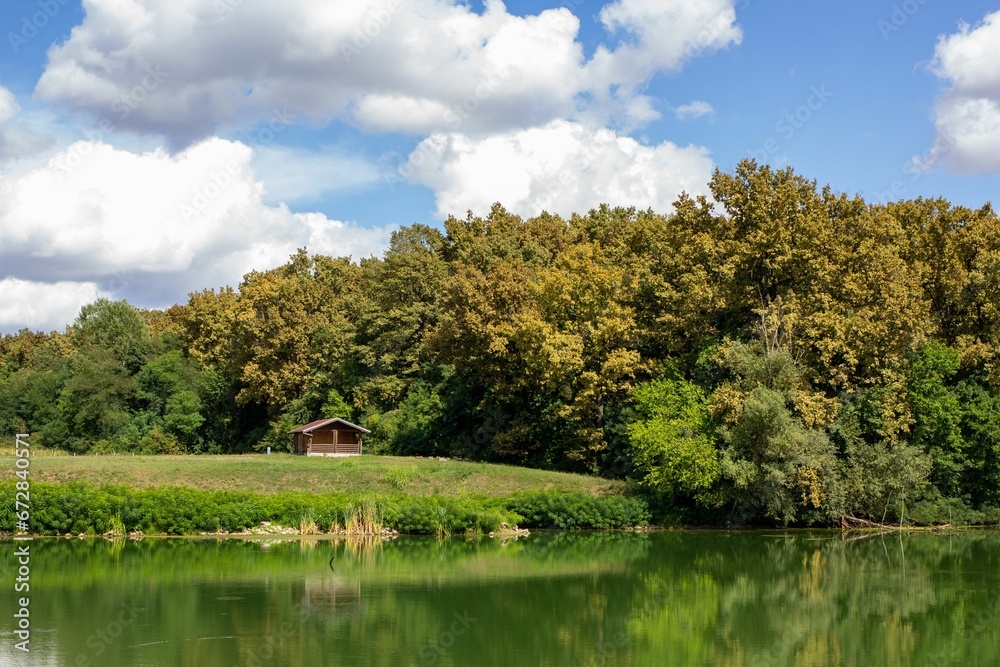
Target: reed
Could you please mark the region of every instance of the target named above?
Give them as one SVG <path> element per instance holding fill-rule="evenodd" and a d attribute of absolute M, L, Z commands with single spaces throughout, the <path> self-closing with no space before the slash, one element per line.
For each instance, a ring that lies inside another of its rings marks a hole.
<path fill-rule="evenodd" d="M 382 533 L 385 526 L 385 519 L 383 510 L 377 500 L 369 497 L 364 497 L 358 503 L 349 505 L 344 512 L 343 533 L 351 535 L 370 535 Z"/>
<path fill-rule="evenodd" d="M 301 535 L 309 535 L 318 534 L 321 532 L 319 529 L 315 520 L 315 514 L 313 508 L 310 507 L 305 510 L 300 517 L 299 524 L 299 531 Z"/>
<path fill-rule="evenodd" d="M 108 530 L 106 534 L 112 537 L 124 537 L 126 534 L 126 528 L 124 522 L 120 513 L 116 513 L 109 518 L 108 525 Z"/>

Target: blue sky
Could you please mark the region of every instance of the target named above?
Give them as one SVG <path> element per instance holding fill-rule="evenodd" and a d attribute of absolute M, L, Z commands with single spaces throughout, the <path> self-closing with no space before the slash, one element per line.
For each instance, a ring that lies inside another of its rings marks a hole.
<path fill-rule="evenodd" d="M 4 38 L 0 50 L 0 288 L 10 297 L 0 309 L 0 330 L 63 327 L 88 300 L 106 295 L 153 308 L 184 301 L 189 290 L 237 283 L 245 271 L 279 264 L 295 247 L 356 257 L 381 253 L 393 228 L 414 222 L 439 225 L 446 214 L 484 213 L 494 200 L 525 216 L 547 209 L 565 215 L 607 202 L 667 212 L 681 190 L 702 194 L 713 168 L 730 169 L 748 155 L 872 201 L 937 196 L 974 208 L 993 200 L 1000 170 L 1000 2 L 721 0 L 585 0 L 456 3 L 452 0 L 356 0 L 349 2 L 238 0 L 5 0 L 0 7 Z"/>

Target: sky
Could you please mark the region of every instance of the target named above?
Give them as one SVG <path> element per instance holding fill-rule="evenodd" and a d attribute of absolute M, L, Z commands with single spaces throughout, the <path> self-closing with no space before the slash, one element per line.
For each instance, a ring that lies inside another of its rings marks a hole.
<path fill-rule="evenodd" d="M 185 302 L 191 291 L 237 284 L 246 272 L 279 266 L 298 248 L 335 256 L 381 256 L 394 229 L 417 222 L 439 227 L 449 215 L 486 214 L 494 201 L 521 215 L 582 213 L 603 203 L 670 213 L 679 193 L 704 194 L 714 169 L 730 171 L 747 156 L 874 202 L 943 196 L 955 204 L 977 208 L 993 200 L 1000 176 L 1000 1 L 960 0 L 562 0 L 558 2 L 405 0 L 0 0 L 0 331 L 63 329 L 85 304 L 103 296 L 154 309 Z"/>

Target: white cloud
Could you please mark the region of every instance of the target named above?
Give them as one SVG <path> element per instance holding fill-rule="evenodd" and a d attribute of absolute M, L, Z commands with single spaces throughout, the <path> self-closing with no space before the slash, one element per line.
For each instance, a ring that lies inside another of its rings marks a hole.
<path fill-rule="evenodd" d="M 715 111 L 710 103 L 702 101 L 691 101 L 693 102 L 673 108 L 676 117 L 681 120 L 696 119 L 705 116 L 713 115 Z"/>
<path fill-rule="evenodd" d="M 735 7 L 730 0 L 702 0 L 695 2 L 684 0 L 617 0 L 601 9 L 600 20 L 609 31 L 626 33 L 636 39 L 624 43 L 612 52 L 600 48 L 594 62 L 609 68 L 608 82 L 638 83 L 657 71 L 678 69 L 691 57 L 742 42 L 742 32 L 736 23 Z"/>
<path fill-rule="evenodd" d="M 636 98 L 644 98 L 636 92 L 643 83 L 659 71 L 677 71 L 690 59 L 742 41 L 742 31 L 737 24 L 733 0 L 616 0 L 601 10 L 599 19 L 610 32 L 623 34 L 624 39 L 616 49 L 599 46 L 587 68 L 592 87 L 599 100 L 611 97 L 627 106 Z M 653 112 L 638 117 L 639 121 L 646 122 L 660 115 Z M 625 118 L 625 127 L 636 125 Z M 644 106 L 649 110 L 651 106 L 648 101 Z"/>
<path fill-rule="evenodd" d="M 0 85 L 0 125 L 6 123 L 13 118 L 19 113 L 20 108 L 13 93 Z"/>
<path fill-rule="evenodd" d="M 668 211 L 679 193 L 706 194 L 713 165 L 706 149 L 692 146 L 679 147 L 669 142 L 648 146 L 606 129 L 589 129 L 582 124 L 565 121 L 554 121 L 545 127 L 510 132 L 479 139 L 456 133 L 436 133 L 418 145 L 401 172 L 411 180 L 431 187 L 435 192 L 438 215 L 463 215 L 467 209 L 483 215 L 497 200 L 514 213 L 533 216 L 543 210 L 565 215 L 575 212 L 584 212 L 602 203 Z"/>
<path fill-rule="evenodd" d="M 939 77 L 949 82 L 951 87 L 938 100 L 935 108 L 936 138 L 932 156 L 943 159 L 954 170 L 962 172 L 1000 172 L 1000 11 L 988 15 L 975 28 L 963 24 L 958 33 L 941 37 L 937 43 L 932 70 Z"/>
<path fill-rule="evenodd" d="M 490 132 L 537 126 L 582 112 L 618 116 L 633 127 L 658 116 L 650 101 L 636 91 L 658 71 L 675 70 L 692 57 L 741 40 L 732 0 L 619 0 L 602 8 L 600 20 L 613 37 L 612 46 L 600 46 L 588 62 L 578 37 L 580 20 L 566 8 L 549 9 L 532 16 L 511 15 L 500 0 L 487 0 L 481 14 L 458 0 L 363 0 L 321 3 L 310 0 L 214 2 L 199 0 L 84 0 L 85 18 L 66 41 L 49 49 L 49 62 L 35 90 L 38 97 L 109 118 L 124 129 L 161 134 L 178 147 L 210 135 L 220 128 L 257 122 L 282 105 L 319 120 L 345 118 L 369 130 L 426 133 L 433 131 Z M 594 108 L 581 110 L 583 96 L 596 100 Z"/>
<path fill-rule="evenodd" d="M 286 205 L 268 206 L 263 201 L 264 186 L 251 169 L 252 150 L 239 142 L 211 139 L 172 156 L 161 150 L 136 155 L 101 143 L 79 141 L 52 158 L 47 165 L 0 181 L 0 261 L 10 275 L 40 283 L 67 281 L 116 287 L 116 296 L 126 296 L 139 306 L 162 306 L 186 299 L 187 291 L 237 282 L 245 272 L 281 264 L 299 247 L 307 246 L 311 252 L 359 257 L 379 253 L 387 246 L 390 228 L 369 229 L 314 213 L 292 213 Z"/>
<path fill-rule="evenodd" d="M 31 155 L 51 141 L 49 123 L 42 119 L 45 114 L 24 111 L 18 103 L 15 94 L 0 85 L 0 174 L 7 167 L 9 162 Z"/>
<path fill-rule="evenodd" d="M 407 132 L 426 135 L 403 170 L 408 180 L 433 188 L 439 213 L 485 212 L 495 200 L 520 213 L 583 211 L 602 202 L 667 210 L 681 190 L 704 194 L 713 164 L 705 148 L 672 144 L 645 145 L 625 135 L 659 116 L 656 100 L 642 93 L 656 73 L 675 71 L 691 58 L 741 41 L 732 0 L 615 0 L 601 9 L 597 18 L 609 35 L 588 60 L 579 37 L 580 19 L 564 6 L 527 16 L 512 15 L 500 0 L 486 0 L 480 13 L 463 0 L 286 0 L 280 4 L 267 0 L 82 0 L 86 17 L 67 39 L 52 46 L 29 111 L 18 111 L 17 100 L 0 87 L 0 262 L 10 280 L 26 281 L 39 293 L 110 294 L 150 308 L 182 301 L 189 290 L 238 282 L 245 271 L 278 265 L 300 246 L 322 254 L 362 256 L 381 252 L 392 228 L 373 229 L 287 208 L 341 190 L 356 191 L 376 183 L 379 171 L 367 161 L 331 151 L 276 146 L 274 123 L 324 124 L 338 118 L 371 132 Z M 255 148 L 215 137 L 216 132 L 254 130 L 272 133 Z M 42 128 L 38 102 L 84 112 Z M 12 317 L 37 326 L 64 316 L 29 313 L 22 304 Z M 114 129 L 80 135 L 70 124 L 80 122 Z M 673 111 L 695 117 L 702 112 L 695 102 Z M 52 147 L 67 147 L 43 164 Z"/>
<path fill-rule="evenodd" d="M 75 319 L 82 306 L 109 295 L 92 282 L 76 282 L 62 281 L 55 283 L 46 283 L 29 281 L 12 278 L 0 279 L 0 292 L 4 297 L 0 302 L 0 332 L 13 332 L 26 327 L 42 331 L 60 330 Z"/>

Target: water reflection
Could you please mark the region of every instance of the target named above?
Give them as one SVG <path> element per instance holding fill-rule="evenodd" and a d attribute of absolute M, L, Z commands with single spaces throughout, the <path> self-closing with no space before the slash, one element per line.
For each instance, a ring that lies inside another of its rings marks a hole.
<path fill-rule="evenodd" d="M 345 539 L 249 540 L 164 539 L 124 540 L 37 540 L 33 545 L 31 592 L 32 648 L 29 662 L 14 656 L 9 634 L 0 650 L 0 664 L 61 665 L 433 665 L 994 665 L 1000 663 L 1000 533 L 987 531 L 939 535 L 892 535 L 845 541 L 839 533 L 733 533 L 707 532 L 539 534 L 515 541 L 416 538 L 352 540 Z M 7 542 L 0 559 L 5 568 L 13 567 L 13 547 Z M 15 594 L 10 586 L 1 593 L 6 609 L 13 608 Z"/>

